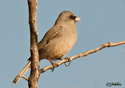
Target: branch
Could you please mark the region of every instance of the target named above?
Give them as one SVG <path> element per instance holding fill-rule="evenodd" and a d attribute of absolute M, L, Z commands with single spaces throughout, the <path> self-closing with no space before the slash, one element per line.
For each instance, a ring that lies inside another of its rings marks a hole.
<path fill-rule="evenodd" d="M 109 42 L 101 45 L 101 46 L 96 49 L 91 50 L 84 52 L 81 53 L 73 56 L 69 58 L 70 60 L 71 61 L 80 57 L 83 57 L 93 53 L 95 53 L 103 49 L 104 48 L 108 47 L 112 47 L 120 45 L 125 44 L 125 41 L 120 41 L 122 42 L 113 43 Z M 45 67 L 41 69 L 40 68 L 40 73 L 43 73 L 48 70 L 52 68 L 54 66 L 50 65 Z M 58 65 L 59 66 L 64 63 L 68 62 L 68 60 L 66 58 L 62 60 L 57 63 Z"/>
<path fill-rule="evenodd" d="M 37 4 L 37 0 L 28 0 L 29 12 L 29 18 L 30 32 L 30 39 L 31 39 L 30 43 L 31 47 L 30 45 L 31 59 L 31 70 L 30 75 L 28 79 L 28 84 L 29 88 L 37 88 L 38 81 L 39 77 L 39 56 L 37 44 L 38 44 L 38 36 L 37 27 L 36 16 Z M 25 78 L 24 76 L 23 78 Z"/>

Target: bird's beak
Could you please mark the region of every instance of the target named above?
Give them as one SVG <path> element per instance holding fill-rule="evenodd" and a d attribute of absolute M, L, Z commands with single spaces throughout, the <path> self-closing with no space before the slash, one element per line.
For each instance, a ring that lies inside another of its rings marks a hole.
<path fill-rule="evenodd" d="M 77 17 L 76 16 L 75 21 L 79 21 L 83 19 L 78 17 Z"/>

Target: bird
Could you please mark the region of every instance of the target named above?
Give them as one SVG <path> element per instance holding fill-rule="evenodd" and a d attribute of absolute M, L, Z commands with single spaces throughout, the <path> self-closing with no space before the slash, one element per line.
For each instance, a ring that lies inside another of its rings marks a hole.
<path fill-rule="evenodd" d="M 56 60 L 54 61 L 58 60 L 62 60 L 62 59 L 74 46 L 77 40 L 77 39 L 76 22 L 81 20 L 82 19 L 78 17 L 73 13 L 69 11 L 64 11 L 60 13 L 56 21 L 55 22 L 55 23 L 46 33 L 42 39 L 38 44 L 39 60 L 46 59 L 50 61 L 50 62 L 53 66 L 53 71 L 54 69 L 57 64 L 52 61 Z M 19 76 L 23 76 L 28 70 L 31 66 L 31 58 L 29 58 L 29 62 L 27 64 L 16 77 L 13 82 L 13 83 L 17 83 L 18 79 L 19 81 Z"/>

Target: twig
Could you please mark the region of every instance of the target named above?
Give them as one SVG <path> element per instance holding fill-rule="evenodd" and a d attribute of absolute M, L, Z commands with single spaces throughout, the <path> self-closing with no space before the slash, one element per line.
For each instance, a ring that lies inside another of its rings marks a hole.
<path fill-rule="evenodd" d="M 28 78 L 24 76 L 21 77 L 28 81 Z"/>
<path fill-rule="evenodd" d="M 108 47 L 112 47 L 120 45 L 125 44 L 125 41 L 121 41 L 121 42 L 112 43 L 110 42 L 103 44 L 99 47 L 96 49 L 91 50 L 84 52 L 81 53 L 73 56 L 69 58 L 70 60 L 71 61 L 77 58 L 86 56 L 90 54 L 95 53 L 103 49 L 104 48 Z M 54 66 L 50 65 L 45 67 L 41 69 L 40 68 L 40 73 L 43 73 L 48 70 L 52 68 Z M 62 60 L 57 63 L 58 65 L 59 66 L 64 63 L 68 62 L 68 60 L 66 59 L 64 59 Z"/>

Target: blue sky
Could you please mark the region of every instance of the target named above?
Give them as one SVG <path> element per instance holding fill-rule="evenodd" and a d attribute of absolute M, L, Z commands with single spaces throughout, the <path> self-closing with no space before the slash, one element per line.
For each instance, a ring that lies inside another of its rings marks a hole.
<path fill-rule="evenodd" d="M 65 11 L 63 10 L 68 10 L 72 12 L 83 19 L 77 23 L 77 27 L 78 39 L 76 44 L 74 47 L 66 56 L 71 56 L 87 50 L 94 49 L 100 46 L 100 45 L 109 41 L 116 42 L 125 40 L 125 0 L 52 0 L 54 1 L 47 0 L 41 1 L 43 0 L 38 0 L 37 19 L 38 32 L 39 32 L 38 38 L 39 42 L 43 36 L 48 29 L 52 27 L 54 23 L 60 12 Z M 38 88 L 95 88 L 108 88 L 105 83 L 112 82 L 118 82 L 122 84 L 122 86 L 117 86 L 117 88 L 125 88 L 125 78 L 124 80 L 125 72 L 124 68 L 125 66 L 125 44 L 120 46 L 110 48 L 106 48 L 94 54 L 92 54 L 86 57 L 79 58 L 73 61 L 69 67 L 62 65 L 57 68 L 52 72 L 49 70 L 41 75 L 38 84 Z M 23 78 L 16 85 L 12 83 L 14 78 L 25 65 L 30 54 L 30 40 L 28 18 L 28 11 L 27 0 L 0 0 L 0 39 L 1 43 L 0 50 L 0 70 L 1 68 L 0 75 L 1 88 L 21 88 L 23 87 L 28 88 L 27 83 Z M 40 63 L 41 68 L 51 64 L 46 60 L 42 60 Z M 29 77 L 29 71 L 25 76 Z M 116 86 L 111 86 L 113 88 Z"/>

